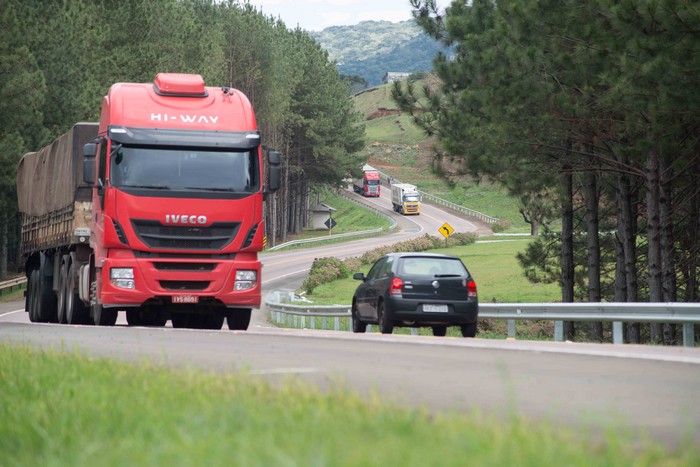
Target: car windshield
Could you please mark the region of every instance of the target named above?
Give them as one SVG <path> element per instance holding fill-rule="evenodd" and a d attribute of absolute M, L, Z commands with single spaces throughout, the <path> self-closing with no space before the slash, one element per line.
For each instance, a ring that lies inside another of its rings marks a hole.
<path fill-rule="evenodd" d="M 139 188 L 184 191 L 253 192 L 259 190 L 259 168 L 256 150 L 224 150 L 121 146 L 112 154 L 110 165 L 110 181 L 113 186 L 123 188 Z"/>
<path fill-rule="evenodd" d="M 398 268 L 398 276 L 404 276 L 408 275 L 413 276 L 444 277 L 467 277 L 468 273 L 462 262 L 458 258 L 412 257 L 405 257 L 400 260 Z"/>

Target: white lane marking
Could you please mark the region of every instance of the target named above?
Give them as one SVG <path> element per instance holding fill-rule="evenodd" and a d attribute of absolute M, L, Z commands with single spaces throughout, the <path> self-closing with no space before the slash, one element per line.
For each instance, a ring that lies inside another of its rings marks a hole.
<path fill-rule="evenodd" d="M 0 314 L 0 318 L 13 314 L 21 312 L 25 312 L 25 310 L 23 309 L 19 310 L 17 310 L 4 313 Z"/>

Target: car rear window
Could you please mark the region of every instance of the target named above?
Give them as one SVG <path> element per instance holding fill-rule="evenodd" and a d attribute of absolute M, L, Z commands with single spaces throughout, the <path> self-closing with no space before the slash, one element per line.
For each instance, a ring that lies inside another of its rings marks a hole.
<path fill-rule="evenodd" d="M 458 259 L 452 258 L 416 257 L 406 257 L 400 259 L 398 266 L 398 275 L 425 276 L 447 275 L 458 276 L 468 276 L 468 273 L 462 262 Z"/>

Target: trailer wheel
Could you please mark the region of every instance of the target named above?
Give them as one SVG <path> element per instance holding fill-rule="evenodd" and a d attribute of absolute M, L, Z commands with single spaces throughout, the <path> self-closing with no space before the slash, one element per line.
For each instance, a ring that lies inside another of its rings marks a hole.
<path fill-rule="evenodd" d="M 229 330 L 247 330 L 250 322 L 251 317 L 252 309 L 248 308 L 237 308 L 231 309 L 226 313 L 226 318 Z"/>
<path fill-rule="evenodd" d="M 52 276 L 46 274 L 46 270 L 50 268 L 50 263 L 44 262 L 38 272 L 39 274 L 39 288 L 38 293 L 39 299 L 36 305 L 36 317 L 39 322 L 57 322 L 57 300 L 56 295 L 52 288 Z"/>
<path fill-rule="evenodd" d="M 39 278 L 39 270 L 32 270 L 29 276 L 28 287 L 27 311 L 28 311 L 30 322 L 38 322 L 37 311 L 38 300 Z"/>
<path fill-rule="evenodd" d="M 89 310 L 83 303 L 78 295 L 77 286 L 77 273 L 75 263 L 71 262 L 68 271 L 65 290 L 66 303 L 65 304 L 66 320 L 68 324 L 88 324 L 90 316 L 89 315 Z"/>
<path fill-rule="evenodd" d="M 60 268 L 58 284 L 57 305 L 57 322 L 63 324 L 67 324 L 66 315 L 66 286 L 68 271 L 68 263 L 64 257 L 61 263 L 61 268 Z"/>

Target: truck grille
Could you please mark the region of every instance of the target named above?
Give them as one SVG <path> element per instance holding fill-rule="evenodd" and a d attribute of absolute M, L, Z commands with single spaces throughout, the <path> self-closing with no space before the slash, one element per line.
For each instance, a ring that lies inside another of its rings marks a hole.
<path fill-rule="evenodd" d="M 164 226 L 159 221 L 133 219 L 132 225 L 136 234 L 140 240 L 151 248 L 201 250 L 221 250 L 234 239 L 241 223 L 215 223 L 208 227 L 194 226 Z"/>
<path fill-rule="evenodd" d="M 167 280 L 159 281 L 162 288 L 167 290 L 180 291 L 201 291 L 206 289 L 210 285 L 210 281 L 185 281 Z"/>

